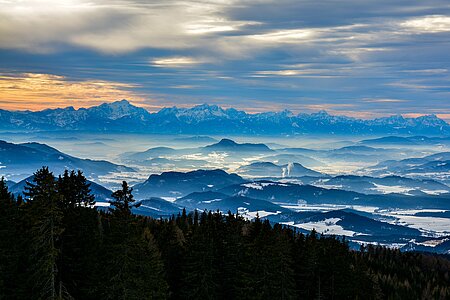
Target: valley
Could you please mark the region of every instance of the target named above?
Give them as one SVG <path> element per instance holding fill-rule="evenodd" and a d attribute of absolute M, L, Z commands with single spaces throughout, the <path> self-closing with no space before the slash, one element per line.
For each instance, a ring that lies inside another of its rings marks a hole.
<path fill-rule="evenodd" d="M 439 253 L 449 253 L 450 221 L 450 168 L 450 139 L 394 136 L 385 137 L 348 135 L 257 136 L 253 135 L 187 135 L 104 133 L 55 131 L 8 133 L 2 135 L 5 141 L 0 142 L 0 172 L 8 181 L 8 185 L 14 194 L 19 194 L 34 171 L 45 164 L 56 174 L 60 174 L 66 169 L 82 170 L 91 183 L 91 188 L 96 197 L 98 209 L 108 208 L 111 194 L 124 180 L 133 186 L 133 193 L 142 205 L 132 210 L 136 213 L 159 218 L 179 214 L 183 210 L 216 211 L 237 213 L 250 220 L 257 217 L 288 226 L 306 233 L 313 229 L 326 235 L 346 236 L 356 250 L 361 244 L 377 244 L 409 250 L 417 249 Z"/>

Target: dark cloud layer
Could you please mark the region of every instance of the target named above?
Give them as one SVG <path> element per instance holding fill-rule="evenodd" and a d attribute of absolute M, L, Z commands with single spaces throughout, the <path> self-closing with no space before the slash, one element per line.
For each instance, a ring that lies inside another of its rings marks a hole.
<path fill-rule="evenodd" d="M 151 107 L 174 105 L 191 105 L 205 102 L 253 110 L 263 110 L 289 108 L 295 111 L 308 111 L 326 109 L 332 112 L 364 116 L 372 116 L 396 113 L 411 114 L 436 113 L 450 119 L 450 3 L 446 1 L 229 1 L 169 1 L 159 2 L 137 1 L 88 1 L 75 0 L 59 1 L 47 0 L 39 5 L 31 1 L 5 1 L 0 9 L 0 70 L 4 76 L 3 82 L 11 80 L 26 73 L 47 74 L 62 76 L 58 84 L 84 82 L 90 83 L 76 86 L 82 88 L 98 81 L 111 85 L 99 98 L 121 88 L 137 103 Z M 11 91 L 0 90 L 0 103 L 10 103 Z M 74 93 L 73 100 L 67 100 L 67 105 L 78 105 L 81 96 Z M 91 91 L 79 94 L 92 97 Z M 118 99 L 97 99 L 97 101 L 112 101 Z"/>

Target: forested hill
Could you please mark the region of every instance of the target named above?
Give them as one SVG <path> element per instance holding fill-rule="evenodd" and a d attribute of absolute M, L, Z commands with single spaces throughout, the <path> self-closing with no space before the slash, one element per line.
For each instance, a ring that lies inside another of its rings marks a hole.
<path fill-rule="evenodd" d="M 133 215 L 130 210 L 136 205 L 131 190 L 125 182 L 120 190 L 113 193 L 113 208 L 106 212 L 93 209 L 94 200 L 89 191 L 89 185 L 81 173 L 68 172 L 56 179 L 46 167 L 35 173 L 34 182 L 28 184 L 24 198 L 15 199 L 8 191 L 4 180 L 0 182 L 0 299 L 393 299 L 450 299 L 450 262 L 448 257 L 417 253 L 403 253 L 397 250 L 370 246 L 359 251 L 351 251 L 345 241 L 330 237 L 319 236 L 314 232 L 304 235 L 286 227 L 258 219 L 252 222 L 235 215 L 209 212 L 182 213 L 169 219 L 156 219 Z"/>

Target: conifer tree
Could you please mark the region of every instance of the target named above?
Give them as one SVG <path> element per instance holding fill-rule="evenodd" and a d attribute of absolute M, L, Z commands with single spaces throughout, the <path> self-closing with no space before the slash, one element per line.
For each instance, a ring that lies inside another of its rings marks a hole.
<path fill-rule="evenodd" d="M 292 268 L 292 256 L 290 246 L 287 240 L 274 230 L 268 220 L 262 221 L 257 218 L 249 236 L 252 240 L 249 241 L 248 248 L 248 259 L 249 263 L 246 278 L 249 293 L 253 295 L 258 299 L 293 299 L 295 296 L 295 287 L 294 276 Z"/>
<path fill-rule="evenodd" d="M 155 238 L 161 251 L 162 260 L 164 264 L 167 281 L 169 285 L 169 294 L 172 299 L 179 299 L 182 291 L 182 267 L 185 257 L 186 243 L 187 237 L 179 227 L 177 226 L 175 221 L 162 220 L 154 231 Z"/>
<path fill-rule="evenodd" d="M 155 242 L 151 233 L 140 226 L 138 220 L 131 215 L 131 208 L 135 206 L 131 188 L 129 188 L 127 183 L 124 181 L 121 189 L 111 194 L 114 199 L 111 203 L 114 207 L 109 211 L 112 213 L 109 222 L 109 231 L 104 246 L 107 252 L 104 270 L 105 281 L 102 298 L 107 299 L 165 299 L 167 294 L 167 284 L 164 277 L 161 258 Z"/>
<path fill-rule="evenodd" d="M 59 266 L 60 276 L 65 284 L 67 289 L 72 296 L 77 299 L 88 299 L 96 288 L 94 284 L 98 265 L 96 258 L 98 250 L 100 233 L 98 223 L 98 217 L 94 207 L 95 199 L 91 192 L 89 184 L 81 171 L 75 172 L 66 170 L 63 175 L 58 177 L 58 191 L 61 197 L 60 205 L 63 215 L 63 221 L 65 229 L 62 235 L 61 242 L 61 247 L 62 255 L 60 255 Z"/>
<path fill-rule="evenodd" d="M 91 194 L 90 185 L 81 170 L 76 171 L 78 172 L 65 170 L 62 176 L 60 175 L 58 179 L 58 190 L 62 197 L 61 203 L 64 209 L 72 209 L 78 206 L 90 207 L 95 204 L 95 197 Z"/>
<path fill-rule="evenodd" d="M 33 282 L 33 291 L 43 299 L 61 299 L 67 296 L 65 289 L 60 279 L 59 274 L 58 258 L 60 254 L 60 238 L 64 230 L 62 222 L 62 214 L 59 203 L 61 200 L 57 190 L 57 185 L 53 174 L 49 171 L 48 167 L 43 167 L 34 174 L 33 183 L 27 182 L 25 190 L 26 201 L 29 203 L 27 211 L 31 222 L 32 242 L 32 246 L 34 251 L 33 264 L 33 275 L 31 279 Z"/>
<path fill-rule="evenodd" d="M 14 196 L 9 192 L 6 182 L 3 177 L 0 180 L 0 299 L 14 299 L 14 291 L 13 289 L 15 276 L 17 271 L 18 257 L 17 253 L 18 249 L 19 237 L 16 226 L 17 222 L 18 213 L 16 204 L 14 200 Z"/>
<path fill-rule="evenodd" d="M 133 204 L 135 202 L 134 197 L 132 194 L 132 188 L 128 186 L 127 182 L 123 180 L 122 184 L 122 188 L 112 193 L 112 197 L 115 199 L 109 203 L 114 207 L 109 209 L 114 215 L 122 217 L 129 217 L 131 214 L 131 210 L 133 207 L 137 207 L 137 205 Z"/>
<path fill-rule="evenodd" d="M 217 269 L 216 246 L 217 240 L 214 239 L 214 233 L 212 230 L 212 217 L 203 211 L 201 218 L 200 227 L 195 229 L 190 239 L 188 246 L 183 271 L 182 284 L 182 294 L 184 299 L 217 299 L 219 290 L 219 270 Z"/>
<path fill-rule="evenodd" d="M 237 299 L 245 297 L 244 288 L 244 274 L 246 261 L 243 249 L 244 249 L 244 242 L 242 236 L 242 222 L 243 220 L 229 212 L 225 219 L 226 221 L 222 234 L 222 244 L 219 249 L 222 260 L 220 274 L 221 272 L 222 291 L 221 289 L 222 298 L 227 299 Z"/>

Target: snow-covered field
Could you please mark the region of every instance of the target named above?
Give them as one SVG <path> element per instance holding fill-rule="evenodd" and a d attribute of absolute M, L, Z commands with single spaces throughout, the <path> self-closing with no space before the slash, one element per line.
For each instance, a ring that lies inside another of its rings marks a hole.
<path fill-rule="evenodd" d="M 441 236 L 450 235 L 450 219 L 446 218 L 428 217 L 423 217 L 407 215 L 391 215 L 396 217 L 396 220 L 391 223 L 401 225 L 417 229 L 421 231 L 423 235 L 430 236 Z"/>
<path fill-rule="evenodd" d="M 263 190 L 264 187 L 275 185 L 280 186 L 289 186 L 283 183 L 271 182 L 253 182 L 251 183 L 247 183 L 240 185 L 243 187 L 260 190 Z"/>
<path fill-rule="evenodd" d="M 310 231 L 314 229 L 319 233 L 330 235 L 334 235 L 343 236 L 341 235 L 352 237 L 359 234 L 355 231 L 345 230 L 342 226 L 335 224 L 341 220 L 340 218 L 330 218 L 319 222 L 311 222 L 296 224 L 293 222 L 286 222 L 281 224 L 288 225 Z"/>
<path fill-rule="evenodd" d="M 416 213 L 421 212 L 445 212 L 442 210 L 431 209 L 397 210 L 391 210 L 379 209 L 378 207 L 368 206 L 335 205 L 331 204 L 316 205 L 301 204 L 297 205 L 282 205 L 282 207 L 290 209 L 299 212 L 311 211 L 326 212 L 334 210 L 347 209 L 352 209 L 361 212 L 375 214 L 380 217 L 384 216 L 383 221 L 393 224 L 406 226 L 412 228 L 419 229 L 424 236 L 441 236 L 450 235 L 450 219 L 446 218 L 415 216 Z M 293 226 L 309 230 L 315 228 L 317 232 L 321 233 L 334 234 L 338 235 L 340 231 L 339 226 L 330 222 L 320 222 L 316 223 L 310 223 L 296 224 Z M 343 235 L 352 236 L 349 231 Z M 293 222 L 287 222 L 286 224 L 292 225 Z"/>
<path fill-rule="evenodd" d="M 380 208 L 371 206 L 347 205 L 325 204 L 320 204 L 313 205 L 307 204 L 304 202 L 300 202 L 299 204 L 295 205 L 287 205 L 284 203 L 275 203 L 281 205 L 282 207 L 290 209 L 298 212 L 303 211 L 320 211 L 325 212 L 334 210 L 345 209 L 351 209 L 358 210 L 364 212 L 374 213 L 374 212 Z"/>
<path fill-rule="evenodd" d="M 250 220 L 255 218 L 258 216 L 259 218 L 263 218 L 272 215 L 276 215 L 281 213 L 280 211 L 274 212 L 268 212 L 263 210 L 255 211 L 248 211 L 248 210 L 244 208 L 240 208 L 239 213 L 245 218 Z"/>
<path fill-rule="evenodd" d="M 411 195 L 412 194 L 407 193 L 415 189 L 399 186 L 390 186 L 378 184 L 374 183 L 375 187 L 370 189 L 384 194 L 398 193 L 399 194 Z"/>

